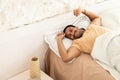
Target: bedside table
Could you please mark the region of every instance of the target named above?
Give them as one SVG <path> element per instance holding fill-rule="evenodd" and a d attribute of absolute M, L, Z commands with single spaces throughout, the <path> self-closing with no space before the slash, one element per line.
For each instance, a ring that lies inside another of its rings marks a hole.
<path fill-rule="evenodd" d="M 27 70 L 17 75 L 12 77 L 13 78 L 7 79 L 10 80 L 30 80 L 29 70 Z M 41 79 L 39 80 L 54 80 L 52 78 L 47 75 L 47 74 L 42 71 L 41 72 Z"/>

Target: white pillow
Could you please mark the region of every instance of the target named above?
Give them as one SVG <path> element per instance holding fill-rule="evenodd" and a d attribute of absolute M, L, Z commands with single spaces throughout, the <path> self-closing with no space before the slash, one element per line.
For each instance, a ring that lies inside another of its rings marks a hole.
<path fill-rule="evenodd" d="M 52 31 L 49 33 L 45 34 L 45 41 L 49 46 L 52 51 L 56 53 L 55 54 L 59 56 L 60 57 L 57 44 L 56 39 L 57 32 L 58 33 L 63 31 L 63 29 L 67 26 L 66 24 L 63 28 L 62 26 L 55 30 L 56 31 Z M 90 24 L 90 20 L 89 19 L 86 15 L 82 14 L 81 13 L 79 17 L 78 15 L 78 17 L 75 21 L 70 24 L 72 24 L 79 27 L 80 29 L 81 27 L 85 28 Z M 68 39 L 69 38 L 64 38 L 63 41 L 63 43 L 66 49 L 68 49 L 72 43 L 72 40 Z M 66 22 L 67 22 L 67 21 L 66 20 Z M 69 24 L 68 23 L 68 25 L 69 25 Z"/>

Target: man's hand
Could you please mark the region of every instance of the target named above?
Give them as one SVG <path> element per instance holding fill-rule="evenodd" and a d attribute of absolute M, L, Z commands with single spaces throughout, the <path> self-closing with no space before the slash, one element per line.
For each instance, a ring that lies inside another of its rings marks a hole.
<path fill-rule="evenodd" d="M 57 40 L 61 40 L 65 37 L 65 33 L 58 33 L 56 37 Z"/>
<path fill-rule="evenodd" d="M 74 9 L 73 12 L 74 15 L 76 16 L 80 15 L 83 11 L 82 9 L 78 8 L 79 9 Z"/>

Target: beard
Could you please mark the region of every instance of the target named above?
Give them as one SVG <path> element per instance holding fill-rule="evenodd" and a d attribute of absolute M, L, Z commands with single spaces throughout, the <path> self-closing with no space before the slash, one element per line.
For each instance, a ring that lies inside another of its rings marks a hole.
<path fill-rule="evenodd" d="M 82 36 L 85 31 L 85 29 L 84 28 L 80 28 L 80 34 L 79 38 L 82 37 Z"/>

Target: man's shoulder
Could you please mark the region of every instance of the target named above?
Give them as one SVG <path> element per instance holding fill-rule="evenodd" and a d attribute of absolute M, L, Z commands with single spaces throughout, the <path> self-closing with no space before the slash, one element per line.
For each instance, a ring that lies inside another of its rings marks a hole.
<path fill-rule="evenodd" d="M 85 37 L 81 37 L 79 38 L 72 41 L 74 42 L 78 42 L 83 41 Z"/>
<path fill-rule="evenodd" d="M 91 23 L 91 24 L 88 25 L 87 29 L 95 28 L 102 27 L 102 26 Z"/>

